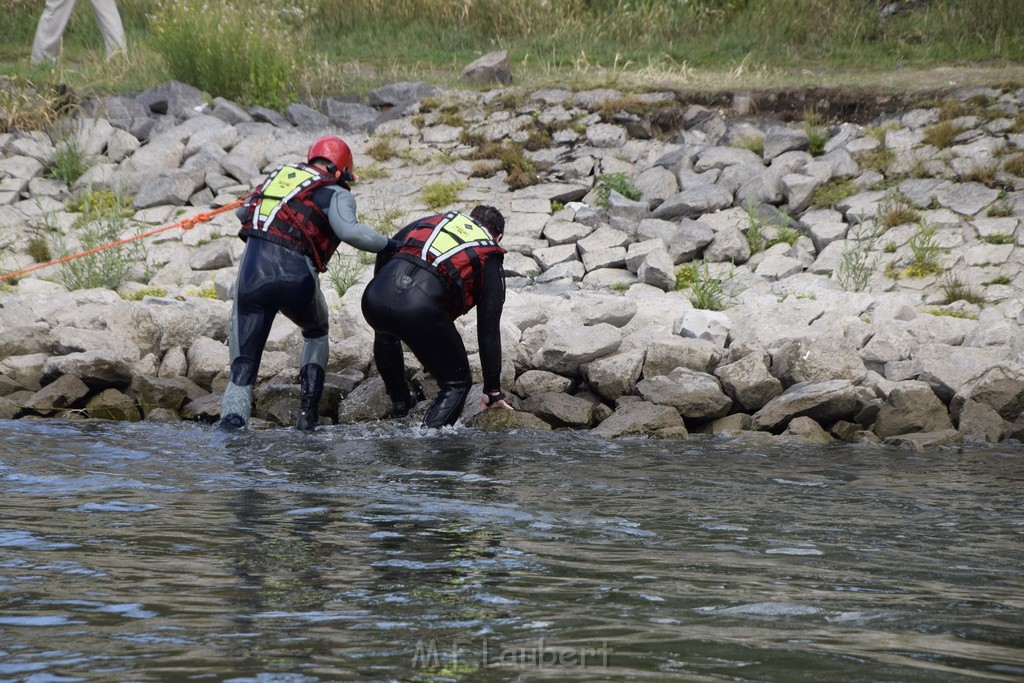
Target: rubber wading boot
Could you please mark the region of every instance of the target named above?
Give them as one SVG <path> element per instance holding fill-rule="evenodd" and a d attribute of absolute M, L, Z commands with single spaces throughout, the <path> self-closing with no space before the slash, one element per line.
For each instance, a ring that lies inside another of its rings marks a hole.
<path fill-rule="evenodd" d="M 470 384 L 454 383 L 441 387 L 438 395 L 427 410 L 423 420 L 423 426 L 435 428 L 447 425 L 454 425 L 461 415 L 470 388 Z"/>
<path fill-rule="evenodd" d="M 245 427 L 245 421 L 243 417 L 237 414 L 232 413 L 223 416 L 218 425 L 221 430 L 228 431 L 235 431 Z"/>
<path fill-rule="evenodd" d="M 411 383 L 412 387 L 404 399 L 392 400 L 391 418 L 401 418 L 407 416 L 415 405 L 426 398 L 425 392 L 422 385 L 419 381 L 415 380 Z"/>
<path fill-rule="evenodd" d="M 300 430 L 312 430 L 317 426 L 319 406 L 323 391 L 325 376 L 324 369 L 312 362 L 300 368 L 300 411 L 297 419 L 296 428 Z"/>

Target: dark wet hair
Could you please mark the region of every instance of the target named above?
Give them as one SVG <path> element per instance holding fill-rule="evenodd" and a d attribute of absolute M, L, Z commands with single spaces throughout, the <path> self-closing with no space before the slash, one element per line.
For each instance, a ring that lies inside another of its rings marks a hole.
<path fill-rule="evenodd" d="M 505 221 L 504 217 L 495 207 L 486 205 L 479 205 L 474 208 L 470 214 L 472 219 L 489 230 L 496 236 L 502 235 L 504 231 Z"/>

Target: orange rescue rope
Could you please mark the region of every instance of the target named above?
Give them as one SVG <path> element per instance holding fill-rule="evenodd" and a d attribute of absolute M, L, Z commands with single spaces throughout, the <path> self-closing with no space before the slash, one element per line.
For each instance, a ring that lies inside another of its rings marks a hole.
<path fill-rule="evenodd" d="M 243 204 L 243 200 L 236 200 L 235 202 L 208 212 L 201 213 L 194 216 L 182 219 L 174 223 L 144 232 L 134 236 L 122 239 L 81 252 L 69 255 L 44 263 L 38 264 L 6 274 L 0 275 L 0 282 L 19 277 L 31 272 L 92 254 L 104 250 L 157 234 L 164 231 L 179 227 L 183 230 L 188 230 L 194 228 L 196 224 L 206 222 L 221 213 L 237 208 Z"/>

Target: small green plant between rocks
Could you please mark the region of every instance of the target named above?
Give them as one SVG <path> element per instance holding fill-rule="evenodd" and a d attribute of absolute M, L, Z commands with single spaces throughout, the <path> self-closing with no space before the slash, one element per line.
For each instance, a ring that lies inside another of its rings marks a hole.
<path fill-rule="evenodd" d="M 910 239 L 909 246 L 913 256 L 913 260 L 910 266 L 905 269 L 905 274 L 909 277 L 918 278 L 941 273 L 943 269 L 939 259 L 942 251 L 936 240 L 936 227 L 927 225 L 922 220 L 918 230 Z"/>
<path fill-rule="evenodd" d="M 137 289 L 133 291 L 121 294 L 120 295 L 123 300 L 132 301 L 140 301 L 147 296 L 160 297 L 166 297 L 168 291 L 163 287 L 150 286 Z"/>
<path fill-rule="evenodd" d="M 677 269 L 676 274 L 677 290 L 689 289 L 688 297 L 694 307 L 701 310 L 721 311 L 730 306 L 733 300 L 732 296 L 727 293 L 727 286 L 736 274 L 732 271 L 726 276 L 714 276 L 710 271 L 709 265 L 705 262 L 692 262 Z"/>
<path fill-rule="evenodd" d="M 982 306 L 986 303 L 985 297 L 981 294 L 952 274 L 948 274 L 943 280 L 940 285 L 943 291 L 946 305 L 957 301 L 961 301 Z"/>
<path fill-rule="evenodd" d="M 338 253 L 329 263 L 326 275 L 328 282 L 335 291 L 339 297 L 343 296 L 358 280 L 363 268 L 356 256 Z"/>
<path fill-rule="evenodd" d="M 991 245 L 999 245 L 1014 244 L 1014 238 L 1012 234 L 996 232 L 982 237 L 982 241 Z"/>
<path fill-rule="evenodd" d="M 879 232 L 875 226 L 862 222 L 857 224 L 848 237 L 846 246 L 833 274 L 843 290 L 859 292 L 866 290 L 878 262 L 878 257 L 871 255 Z"/>
<path fill-rule="evenodd" d="M 641 198 L 642 194 L 640 190 L 631 184 L 626 173 L 622 172 L 603 174 L 598 177 L 598 185 L 595 191 L 596 193 L 595 204 L 606 209 L 609 205 L 610 193 L 613 190 L 632 201 L 637 201 Z"/>
<path fill-rule="evenodd" d="M 60 275 L 64 285 L 70 290 L 104 288 L 115 290 L 133 274 L 139 275 L 142 280 L 148 280 L 151 275 L 146 247 L 142 239 L 99 251 L 61 264 Z M 79 237 L 80 249 L 72 249 L 62 243 L 58 250 L 60 258 L 81 251 L 85 251 L 114 242 L 133 232 L 138 235 L 142 228 L 133 221 L 129 221 L 122 206 L 116 202 L 113 206 L 96 204 L 85 206 L 75 223 L 74 231 Z M 138 270 L 141 263 L 142 273 Z"/>
<path fill-rule="evenodd" d="M 429 210 L 435 211 L 443 207 L 449 206 L 455 203 L 459 200 L 459 193 L 466 187 L 466 183 L 459 181 L 452 181 L 448 182 L 441 182 L 429 183 L 423 187 L 422 198 Z"/>

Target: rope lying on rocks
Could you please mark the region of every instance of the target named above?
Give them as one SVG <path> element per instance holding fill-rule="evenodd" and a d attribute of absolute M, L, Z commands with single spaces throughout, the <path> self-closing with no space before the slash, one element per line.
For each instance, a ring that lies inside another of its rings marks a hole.
<path fill-rule="evenodd" d="M 240 199 L 227 205 L 189 217 L 181 219 L 171 224 L 150 230 L 131 237 L 125 238 L 43 263 L 38 264 L 16 271 L 0 275 L 0 281 L 17 278 L 31 272 L 69 261 L 153 235 L 178 227 L 184 230 L 191 230 L 196 224 L 207 222 L 220 213 L 235 209 L 242 205 L 244 201 Z"/>

